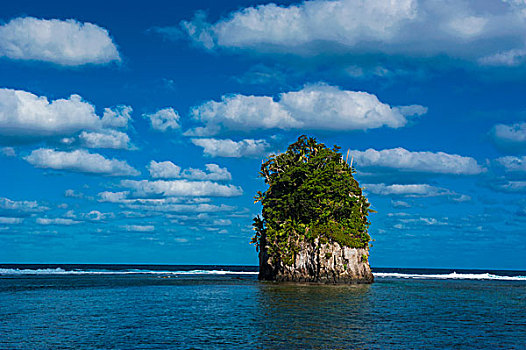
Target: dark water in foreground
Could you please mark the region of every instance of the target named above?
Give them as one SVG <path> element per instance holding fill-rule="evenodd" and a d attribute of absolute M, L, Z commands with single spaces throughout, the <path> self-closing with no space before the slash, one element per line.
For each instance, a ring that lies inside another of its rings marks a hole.
<path fill-rule="evenodd" d="M 526 283 L 525 272 L 493 274 L 476 271 L 459 272 L 427 270 L 377 270 L 375 284 L 351 286 L 299 285 L 281 285 L 258 282 L 253 268 L 221 267 L 237 273 L 226 273 L 219 268 L 199 267 L 122 268 L 76 267 L 51 268 L 0 266 L 0 349 L 123 349 L 138 348 L 142 349 L 189 348 L 210 349 L 436 349 L 509 348 L 526 349 Z"/>

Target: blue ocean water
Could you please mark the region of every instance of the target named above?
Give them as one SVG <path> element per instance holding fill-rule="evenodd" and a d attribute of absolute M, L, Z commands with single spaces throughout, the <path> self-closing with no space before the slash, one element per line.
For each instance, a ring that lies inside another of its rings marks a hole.
<path fill-rule="evenodd" d="M 295 349 L 526 349 L 526 271 L 506 271 L 374 269 L 376 281 L 371 285 L 312 285 L 261 283 L 257 281 L 257 267 L 223 266 L 49 265 L 0 265 L 0 349 Z"/>

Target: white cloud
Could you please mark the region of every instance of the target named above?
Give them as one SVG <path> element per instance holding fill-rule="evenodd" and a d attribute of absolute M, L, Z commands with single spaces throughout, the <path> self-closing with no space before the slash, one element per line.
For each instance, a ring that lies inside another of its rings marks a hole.
<path fill-rule="evenodd" d="M 490 66 L 518 66 L 523 62 L 526 57 L 526 49 L 515 49 L 496 53 L 479 59 L 479 63 L 483 65 Z"/>
<path fill-rule="evenodd" d="M 223 96 L 221 102 L 209 101 L 192 109 L 193 118 L 205 124 L 205 127 L 196 128 L 185 133 L 190 136 L 203 136 L 217 134 L 222 128 L 234 130 L 283 129 L 354 130 L 365 130 L 385 126 L 393 128 L 398 128 L 406 125 L 408 116 L 426 114 L 427 108 L 418 105 L 393 107 L 379 101 L 375 95 L 364 92 L 343 90 L 334 86 L 319 83 L 305 86 L 302 90 L 279 94 L 278 102 L 267 96 L 257 96 L 231 95 Z"/>
<path fill-rule="evenodd" d="M 23 220 L 22 218 L 12 217 L 0 217 L 0 224 L 6 224 L 4 225 L 11 224 L 19 224 L 23 222 Z"/>
<path fill-rule="evenodd" d="M 151 161 L 148 167 L 148 169 L 152 178 L 185 178 L 195 180 L 210 180 L 214 181 L 223 180 L 231 180 L 231 175 L 227 168 L 222 168 L 216 164 L 205 164 L 206 172 L 200 169 L 188 168 L 181 172 L 181 168 L 170 161 L 159 162 Z"/>
<path fill-rule="evenodd" d="M 180 213 L 216 213 L 220 212 L 231 211 L 235 209 L 235 207 L 223 204 L 218 205 L 203 203 L 201 204 L 127 204 L 126 207 L 135 210 L 142 212 L 163 213 L 169 212 Z"/>
<path fill-rule="evenodd" d="M 0 208 L 5 209 L 19 209 L 23 208 L 32 209 L 38 208 L 38 203 L 35 201 L 14 201 L 4 197 L 0 199 Z"/>
<path fill-rule="evenodd" d="M 433 197 L 446 196 L 451 200 L 458 202 L 463 202 L 471 200 L 469 196 L 457 193 L 448 189 L 425 184 L 398 184 L 386 185 L 382 183 L 380 184 L 368 184 L 364 185 L 364 191 L 379 195 L 388 196 L 420 197 Z M 392 202 L 393 206 L 406 207 L 411 207 L 405 202 L 400 201 L 396 202 Z"/>
<path fill-rule="evenodd" d="M 84 193 L 75 191 L 76 190 L 71 189 L 67 189 L 64 193 L 65 198 L 66 197 L 73 198 L 78 198 L 80 199 L 85 198 L 85 197 Z"/>
<path fill-rule="evenodd" d="M 427 112 L 427 108 L 418 105 L 397 107 L 392 107 L 379 101 L 376 96 L 365 92 L 361 92 L 342 90 L 336 87 L 320 84 L 308 86 L 299 91 L 281 94 L 280 104 L 300 123 L 300 128 L 305 129 L 355 130 L 363 130 L 385 126 L 393 128 L 403 127 L 407 122 L 406 116 L 421 115 Z"/>
<path fill-rule="evenodd" d="M 230 211 L 236 208 L 223 204 L 219 206 L 206 203 L 211 201 L 211 198 L 185 197 L 144 198 L 131 197 L 129 191 L 115 192 L 105 192 L 99 193 L 99 202 L 105 202 L 116 203 L 123 207 L 135 210 L 133 211 L 121 212 L 128 217 L 142 217 L 154 215 L 161 212 L 211 212 Z M 192 217 L 196 219 L 202 219 L 200 215 Z"/>
<path fill-rule="evenodd" d="M 392 213 L 387 213 L 387 216 L 390 217 L 407 217 L 411 216 L 411 214 L 404 212 L 396 212 Z"/>
<path fill-rule="evenodd" d="M 117 203 L 124 201 L 128 196 L 130 192 L 129 191 L 113 192 L 107 191 L 105 191 L 98 194 L 100 202 L 104 202 Z"/>
<path fill-rule="evenodd" d="M 131 149 L 130 138 L 126 133 L 110 129 L 103 132 L 88 132 L 84 131 L 78 136 L 83 146 L 89 148 L 99 148 L 122 149 Z"/>
<path fill-rule="evenodd" d="M 93 210 L 89 212 L 85 213 L 80 213 L 76 214 L 73 210 L 70 210 L 63 215 L 63 216 L 67 218 L 74 219 L 80 219 L 94 222 L 101 221 L 114 218 L 115 214 L 110 212 L 106 213 L 101 212 L 97 210 Z"/>
<path fill-rule="evenodd" d="M 490 133 L 493 139 L 497 146 L 503 147 L 507 149 L 511 149 L 515 148 L 520 149 L 526 147 L 526 122 L 520 122 L 512 125 L 500 124 L 495 125 Z"/>
<path fill-rule="evenodd" d="M 49 102 L 47 98 L 43 96 L 40 97 L 25 91 L 0 88 L 0 135 L 5 136 L 43 136 L 64 135 L 74 133 L 84 129 L 98 129 L 101 125 L 100 120 L 96 114 L 93 106 L 85 101 L 78 95 L 72 95 L 67 99 L 59 99 Z"/>
<path fill-rule="evenodd" d="M 191 168 L 183 170 L 183 177 L 191 179 L 200 180 L 208 180 L 217 181 L 224 180 L 228 181 L 232 179 L 231 173 L 229 172 L 227 168 L 222 168 L 216 164 L 210 163 L 205 165 L 206 171 L 198 169 Z"/>
<path fill-rule="evenodd" d="M 107 30 L 91 23 L 82 23 L 72 19 L 66 21 L 55 19 L 47 20 L 28 17 L 14 19 L 0 27 L 0 56 L 21 60 L 33 60 L 50 62 L 66 66 L 74 66 L 88 64 L 102 64 L 121 60 L 118 51 Z"/>
<path fill-rule="evenodd" d="M 274 101 L 272 97 L 260 96 L 229 95 L 231 96 L 223 96 L 221 102 L 209 101 L 197 107 L 193 108 L 192 112 L 193 118 L 206 124 L 206 132 L 200 132 L 204 135 L 208 134 L 211 135 L 217 133 L 222 126 L 228 129 L 241 130 L 279 128 L 284 129 L 297 128 L 301 126 L 279 103 Z"/>
<path fill-rule="evenodd" d="M 176 111 L 172 108 L 165 108 L 158 111 L 152 114 L 144 114 L 143 116 L 149 119 L 153 129 L 158 130 L 164 132 L 169 129 L 176 130 L 180 128 L 179 121 L 180 117 Z"/>
<path fill-rule="evenodd" d="M 50 209 L 48 207 L 42 206 L 36 201 L 28 201 L 26 200 L 18 201 L 3 197 L 0 197 L 0 212 L 2 216 L 8 216 L 13 217 L 26 216 L 31 213 L 40 212 Z"/>
<path fill-rule="evenodd" d="M 125 134 L 110 128 L 125 128 L 130 119 L 131 107 L 125 106 L 119 106 L 112 109 L 107 107 L 101 119 L 95 112 L 95 107 L 82 99 L 79 95 L 72 95 L 66 99 L 58 99 L 50 101 L 44 96 L 38 96 L 29 92 L 4 88 L 0 88 L 0 136 L 3 136 L 5 141 L 24 142 L 38 141 L 42 139 L 62 137 L 61 142 L 67 145 L 73 144 L 76 139 L 70 136 L 82 131 L 81 140 L 89 147 L 118 148 L 129 148 L 129 137 Z"/>
<path fill-rule="evenodd" d="M 453 201 L 458 202 L 464 202 L 471 201 L 472 199 L 472 197 L 468 195 L 462 194 L 458 195 L 458 193 L 456 196 L 451 198 Z"/>
<path fill-rule="evenodd" d="M 126 231 L 135 232 L 151 232 L 155 231 L 155 227 L 152 225 L 125 225 L 121 227 Z"/>
<path fill-rule="evenodd" d="M 5 156 L 8 157 L 14 157 L 16 156 L 16 152 L 14 148 L 12 147 L 4 147 L 0 149 L 0 153 Z"/>
<path fill-rule="evenodd" d="M 444 55 L 490 65 L 514 65 L 525 58 L 526 45 L 523 36 L 526 26 L 526 5 L 515 2 L 467 0 L 445 1 L 440 2 L 429 0 L 401 0 L 395 1 L 373 0 L 339 0 L 333 1 L 313 0 L 287 6 L 280 6 L 273 3 L 240 9 L 215 23 L 208 23 L 201 12 L 193 20 L 181 22 L 182 28 L 194 42 L 210 49 L 217 47 L 233 49 L 248 49 L 266 52 L 277 52 L 307 55 L 334 53 L 369 54 L 388 54 L 423 57 Z"/>
<path fill-rule="evenodd" d="M 108 159 L 101 155 L 96 153 L 90 153 L 84 150 L 77 150 L 70 152 L 57 151 L 50 149 L 41 148 L 33 151 L 29 156 L 23 158 L 34 166 L 41 168 L 49 168 L 53 169 L 105 175 L 112 176 L 135 176 L 141 174 L 124 161 L 113 159 Z"/>
<path fill-rule="evenodd" d="M 125 204 L 139 204 L 160 205 L 187 202 L 187 200 L 183 197 L 152 198 L 143 198 L 134 196 L 130 196 L 130 191 L 114 192 L 105 191 L 98 194 L 99 198 L 98 202 L 105 202 Z"/>
<path fill-rule="evenodd" d="M 396 208 L 410 208 L 411 206 L 410 204 L 404 201 L 396 200 L 398 201 L 391 201 L 392 206 Z"/>
<path fill-rule="evenodd" d="M 270 146 L 265 140 L 244 139 L 240 141 L 234 141 L 230 139 L 200 138 L 198 139 L 191 139 L 192 143 L 197 146 L 202 147 L 204 154 L 214 157 L 232 157 L 234 158 L 259 156 L 265 154 Z"/>
<path fill-rule="evenodd" d="M 149 165 L 148 168 L 151 177 L 156 178 L 177 178 L 181 177 L 181 168 L 170 161 L 158 162 L 152 160 Z"/>
<path fill-rule="evenodd" d="M 526 192 L 526 181 L 509 181 L 503 184 L 496 185 L 495 188 L 502 191 L 507 192 L 515 193 Z"/>
<path fill-rule="evenodd" d="M 519 157 L 509 156 L 504 156 L 506 157 L 501 157 L 496 159 L 496 162 L 506 170 L 504 171 L 511 172 L 526 172 L 526 156 Z"/>
<path fill-rule="evenodd" d="M 230 185 L 224 185 L 209 181 L 199 181 L 177 180 L 169 181 L 161 180 L 153 181 L 143 180 L 139 181 L 131 180 L 124 180 L 120 182 L 122 186 L 133 189 L 135 197 L 168 196 L 212 196 L 227 197 L 238 196 L 243 193 L 241 187 Z"/>
<path fill-rule="evenodd" d="M 89 211 L 91 212 L 81 214 L 80 217 L 86 220 L 93 221 L 100 221 L 110 219 L 115 217 L 116 216 L 112 213 L 105 213 L 95 210 Z"/>
<path fill-rule="evenodd" d="M 74 220 L 67 218 L 51 218 L 53 219 L 45 218 L 38 218 L 37 217 L 36 222 L 41 225 L 63 225 L 68 226 L 81 223 L 81 221 Z"/>
<path fill-rule="evenodd" d="M 119 128 L 127 128 L 128 124 L 131 119 L 131 114 L 133 110 L 132 107 L 128 106 L 121 105 L 113 108 L 105 108 L 104 111 L 103 116 L 101 120 L 104 127 Z"/>
<path fill-rule="evenodd" d="M 403 171 L 431 173 L 463 175 L 473 175 L 482 173 L 487 170 L 480 166 L 474 158 L 440 152 L 412 152 L 402 148 L 396 148 L 378 151 L 373 149 L 369 149 L 365 151 L 351 151 L 351 154 L 357 167 L 380 167 L 397 169 Z"/>
<path fill-rule="evenodd" d="M 424 225 L 441 225 L 439 226 L 449 225 L 447 218 L 445 218 L 441 220 L 437 220 L 436 218 L 428 217 L 419 217 L 417 218 L 416 218 L 399 219 L 399 221 L 405 224 Z"/>
<path fill-rule="evenodd" d="M 213 220 L 212 225 L 219 226 L 228 226 L 232 224 L 232 221 L 228 219 L 215 219 L 217 220 Z"/>
<path fill-rule="evenodd" d="M 114 192 L 99 192 L 99 202 L 106 202 L 117 203 L 133 211 L 122 212 L 128 217 L 142 217 L 154 215 L 161 213 L 214 213 L 234 210 L 235 207 L 223 204 L 219 205 L 209 204 L 210 198 L 173 197 L 159 198 L 144 198 L 130 197 L 130 191 Z M 203 214 L 191 217 L 197 220 L 204 220 Z"/>
<path fill-rule="evenodd" d="M 453 194 L 453 192 L 447 189 L 433 186 L 426 184 L 409 184 L 405 185 L 399 184 L 388 185 L 382 184 L 364 184 L 365 191 L 380 195 L 396 195 L 418 197 L 432 197 L 436 196 L 449 195 Z"/>

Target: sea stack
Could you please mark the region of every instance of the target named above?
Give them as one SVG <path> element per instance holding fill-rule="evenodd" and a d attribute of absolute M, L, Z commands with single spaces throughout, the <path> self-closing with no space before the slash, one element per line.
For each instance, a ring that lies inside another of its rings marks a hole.
<path fill-rule="evenodd" d="M 369 249 L 358 248 L 354 248 L 343 246 L 336 242 L 321 243 L 318 238 L 313 242 L 308 242 L 304 241 L 300 245 L 299 251 L 295 253 L 292 265 L 286 264 L 281 260 L 268 254 L 268 247 L 261 247 L 259 254 L 259 272 L 258 279 L 263 280 L 282 282 L 305 282 L 335 284 L 346 284 L 369 283 L 373 283 L 373 276 L 368 261 Z"/>
<path fill-rule="evenodd" d="M 268 281 L 326 283 L 336 284 L 373 283 L 373 276 L 368 262 L 370 237 L 368 233 L 370 205 L 352 174 L 356 172 L 347 158 L 345 160 L 336 145 L 331 149 L 311 138 L 300 136 L 297 142 L 289 146 L 286 152 L 278 155 L 272 155 L 262 164 L 260 175 L 269 187 L 265 192 L 258 192 L 255 199 L 263 205 L 262 215 L 255 218 L 253 225 L 256 233 L 252 241 L 259 252 L 259 279 Z"/>

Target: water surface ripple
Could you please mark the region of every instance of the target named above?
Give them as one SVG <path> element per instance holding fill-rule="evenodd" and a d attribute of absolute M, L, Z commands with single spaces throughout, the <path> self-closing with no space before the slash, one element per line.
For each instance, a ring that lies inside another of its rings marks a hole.
<path fill-rule="evenodd" d="M 522 281 L 476 280 L 449 280 L 378 278 L 373 285 L 338 286 L 259 283 L 254 274 L 180 275 L 145 274 L 87 275 L 0 275 L 0 349 L 191 349 L 415 349 L 467 349 L 526 348 L 526 283 Z"/>

